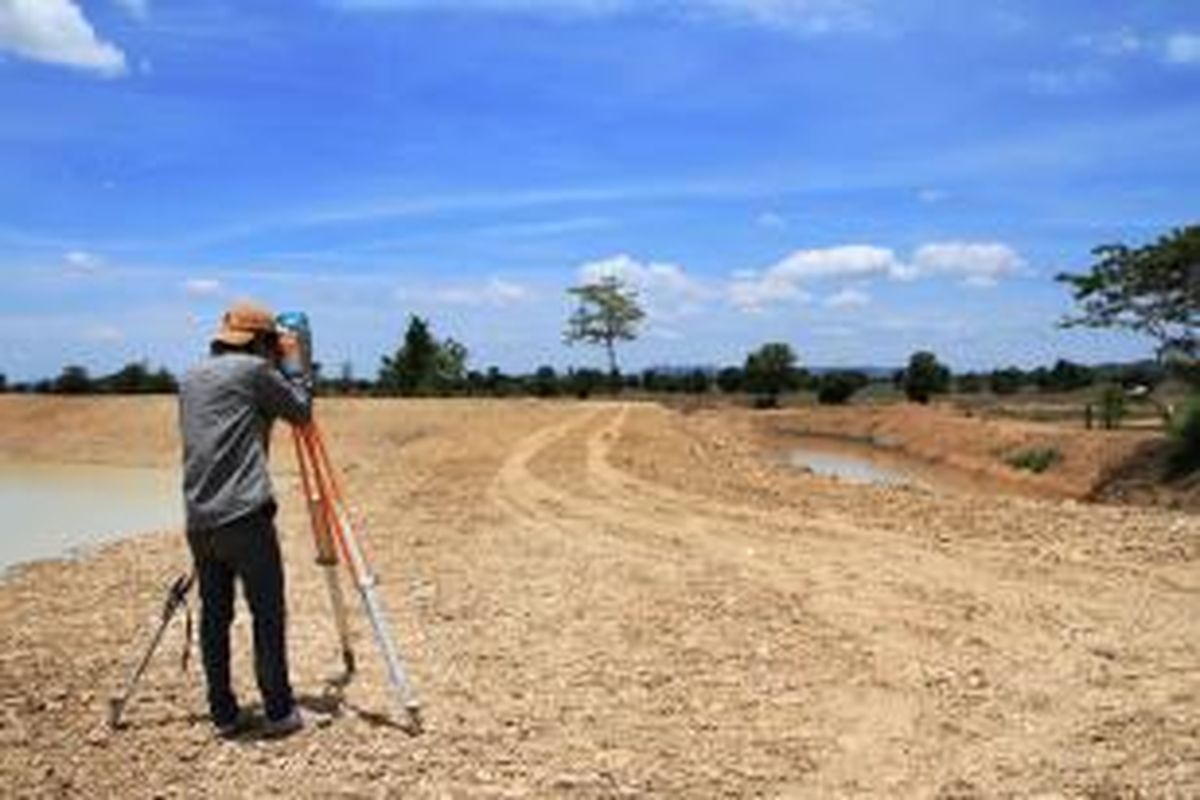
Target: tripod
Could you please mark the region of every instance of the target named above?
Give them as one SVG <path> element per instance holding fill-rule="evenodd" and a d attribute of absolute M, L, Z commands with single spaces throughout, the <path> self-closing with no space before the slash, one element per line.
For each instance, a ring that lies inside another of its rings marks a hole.
<path fill-rule="evenodd" d="M 341 649 L 346 681 L 356 670 L 356 659 L 351 644 L 346 605 L 337 576 L 338 559 L 344 561 L 356 585 L 386 667 L 390 683 L 401 710 L 402 727 L 415 734 L 421 730 L 419 707 L 402 661 L 391 636 L 384 609 L 376 591 L 377 580 L 356 531 L 356 521 L 344 499 L 340 481 L 332 466 L 319 429 L 311 422 L 292 429 L 297 461 L 316 545 L 317 561 L 325 575 Z M 195 575 L 180 575 L 169 589 L 158 623 L 141 655 L 131 668 L 120 693 L 109 700 L 108 719 L 110 727 L 119 729 L 123 712 L 175 613 L 185 606 Z"/>
<path fill-rule="evenodd" d="M 377 580 L 356 530 L 359 526 L 344 498 L 339 477 L 332 466 L 319 429 L 314 422 L 292 427 L 296 456 L 313 532 L 318 563 L 324 571 L 347 677 L 356 670 L 356 659 L 351 644 L 345 602 L 337 576 L 339 558 L 345 563 L 357 588 L 386 668 L 389 680 L 407 729 L 414 734 L 420 730 L 419 704 L 412 689 L 406 670 L 391 636 L 385 611 L 376 590 Z"/>

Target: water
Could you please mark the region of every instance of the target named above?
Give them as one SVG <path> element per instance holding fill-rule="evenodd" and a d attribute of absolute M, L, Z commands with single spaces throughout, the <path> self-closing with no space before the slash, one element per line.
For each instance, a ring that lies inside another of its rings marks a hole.
<path fill-rule="evenodd" d="M 878 457 L 871 455 L 858 455 L 841 452 L 832 452 L 830 447 L 823 447 L 818 450 L 811 447 L 790 450 L 787 455 L 787 461 L 791 466 L 806 468 L 819 475 L 831 476 L 854 483 L 889 485 L 909 484 L 917 482 L 916 476 L 911 472 L 897 465 L 882 463 Z"/>
<path fill-rule="evenodd" d="M 131 534 L 183 528 L 183 512 L 178 473 L 168 469 L 136 468 L 91 465 L 23 464 L 0 462 L 0 518 L 4 525 L 0 534 L 0 570 L 30 560 L 69 556 L 79 549 Z"/>

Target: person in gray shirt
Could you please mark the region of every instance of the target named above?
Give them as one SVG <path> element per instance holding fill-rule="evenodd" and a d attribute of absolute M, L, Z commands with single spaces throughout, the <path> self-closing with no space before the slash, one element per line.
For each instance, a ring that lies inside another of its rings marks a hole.
<path fill-rule="evenodd" d="M 244 723 L 230 680 L 229 628 L 234 617 L 234 579 L 239 579 L 252 614 L 256 679 L 263 699 L 267 734 L 287 734 L 303 726 L 288 678 L 284 577 L 274 518 L 276 507 L 268 467 L 270 431 L 276 417 L 298 425 L 311 420 L 311 381 L 306 377 L 290 379 L 279 370 L 280 342 L 272 312 L 248 301 L 231 305 L 212 341 L 210 356 L 191 368 L 180 383 L 179 420 L 183 445 L 183 486 L 188 541 L 196 569 L 201 599 L 201 644 L 211 718 L 221 736 L 237 735 Z"/>

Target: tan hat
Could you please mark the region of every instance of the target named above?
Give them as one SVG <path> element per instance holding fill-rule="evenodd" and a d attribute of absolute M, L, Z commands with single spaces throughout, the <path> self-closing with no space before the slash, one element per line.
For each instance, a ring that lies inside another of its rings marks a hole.
<path fill-rule="evenodd" d="M 233 346 L 243 346 L 252 341 L 258 333 L 276 332 L 275 316 L 268 308 L 251 301 L 235 301 L 223 315 L 220 327 L 214 336 L 214 340 Z"/>

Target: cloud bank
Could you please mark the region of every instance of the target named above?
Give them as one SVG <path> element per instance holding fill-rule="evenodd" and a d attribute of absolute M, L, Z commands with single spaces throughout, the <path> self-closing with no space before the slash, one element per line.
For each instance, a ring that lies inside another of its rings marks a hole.
<path fill-rule="evenodd" d="M 128 72 L 124 53 L 114 45 L 100 39 L 77 5 L 71 0 L 0 0 L 0 49 L 30 60 L 88 71 L 103 77 L 118 77 Z"/>

